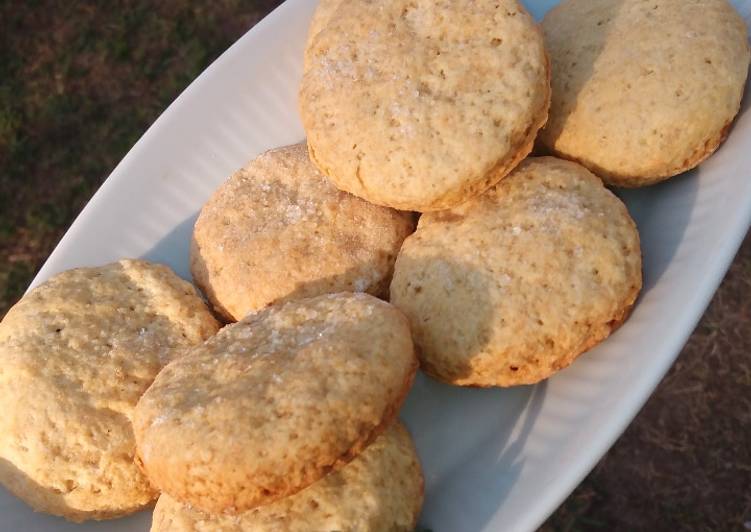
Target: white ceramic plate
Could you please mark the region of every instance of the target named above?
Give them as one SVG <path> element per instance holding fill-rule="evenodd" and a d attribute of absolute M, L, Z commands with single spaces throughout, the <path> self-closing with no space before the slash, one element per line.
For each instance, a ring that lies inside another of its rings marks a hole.
<path fill-rule="evenodd" d="M 533 530 L 562 502 L 624 430 L 672 363 L 709 302 L 747 230 L 751 216 L 751 113 L 744 111 L 725 145 L 700 169 L 656 187 L 622 194 L 641 231 L 644 259 L 645 289 L 630 320 L 614 336 L 544 384 L 505 390 L 476 390 L 447 387 L 420 376 L 402 414 L 414 435 L 426 475 L 426 500 L 421 523 L 437 532 L 512 531 Z M 103 264 L 124 257 L 143 257 L 168 264 L 188 279 L 188 240 L 198 209 L 229 174 L 263 150 L 300 141 L 304 136 L 297 112 L 296 100 L 305 34 L 316 0 L 289 0 L 238 41 L 208 69 L 168 108 L 113 172 L 64 237 L 33 282 L 32 287 L 59 271 L 78 266 Z M 147 531 L 151 520 L 148 512 L 117 521 L 74 525 L 57 518 L 37 514 L 0 489 L 0 530 L 49 531 Z M 525 2 L 538 19 L 554 2 L 549 0 Z M 751 17 L 751 0 L 735 2 L 747 20 Z"/>

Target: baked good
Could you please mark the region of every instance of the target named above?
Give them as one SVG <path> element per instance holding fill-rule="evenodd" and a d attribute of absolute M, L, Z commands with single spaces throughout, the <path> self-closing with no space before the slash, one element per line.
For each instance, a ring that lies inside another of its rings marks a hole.
<path fill-rule="evenodd" d="M 397 421 L 351 462 L 340 469 L 332 472 L 300 492 L 275 502 L 248 511 L 239 515 L 207 514 L 176 501 L 168 495 L 162 494 L 155 508 L 151 532 L 301 532 L 324 531 L 359 532 L 401 531 L 413 532 L 422 505 L 423 493 L 423 479 L 418 457 L 409 434 L 402 424 Z"/>
<path fill-rule="evenodd" d="M 549 71 L 541 33 L 530 16 L 516 0 L 492 0 L 443 2 L 400 0 L 381 2 L 352 0 L 333 6 L 327 3 L 320 31 L 309 40 L 300 95 L 300 109 L 312 161 L 340 188 L 376 204 L 407 210 L 432 211 L 453 207 L 484 191 L 505 176 L 531 149 L 536 133 L 546 120 L 549 101 Z"/>
<path fill-rule="evenodd" d="M 339 293 L 274 305 L 223 329 L 219 334 L 166 367 L 139 401 L 134 423 L 139 459 L 154 485 L 174 498 L 210 513 L 239 513 L 296 493 L 356 456 L 393 420 L 411 385 L 417 366 L 406 318 L 391 305 L 366 294 Z"/>
<path fill-rule="evenodd" d="M 188 347 L 199 343 L 216 332 L 218 325 L 193 287 L 166 267 L 137 260 L 124 260 L 101 267 L 72 269 L 55 276 L 28 293 L 7 314 L 0 325 L 0 398 L 4 411 L 0 419 L 0 483 L 37 510 L 58 515 L 74 521 L 118 517 L 151 505 L 157 494 L 134 463 L 135 445 L 131 423 L 134 406 L 161 368 Z"/>
<path fill-rule="evenodd" d="M 306 47 L 306 53 L 313 39 L 327 24 L 332 15 L 342 0 L 319 0 L 310 23 L 308 37 L 308 43 Z"/>
<path fill-rule="evenodd" d="M 370 204 L 333 186 L 310 162 L 305 145 L 299 144 L 269 151 L 261 155 L 235 174 L 218 189 L 201 211 L 194 228 L 191 250 L 191 270 L 195 282 L 204 292 L 217 311 L 228 320 L 237 321 L 251 311 L 257 310 L 275 302 L 343 291 L 363 291 L 379 296 L 386 295 L 396 255 L 404 238 L 414 230 L 414 215 Z"/>
<path fill-rule="evenodd" d="M 576 357 L 608 336 L 627 317 L 641 287 L 641 259 L 637 229 L 622 202 L 603 186 L 598 178 L 576 163 L 548 157 L 527 159 L 513 173 L 488 192 L 456 208 L 422 215 L 415 233 L 407 239 L 397 259 L 390 300 L 409 317 L 423 370 L 438 379 L 456 385 L 505 386 L 536 383 L 571 363 Z"/>
<path fill-rule="evenodd" d="M 580 162 L 612 185 L 634 187 L 652 184 L 693 168 L 714 152 L 727 135 L 741 102 L 750 58 L 746 25 L 727 0 L 656 0 L 647 2 L 638 0 L 565 0 L 546 14 L 543 23 L 546 42 L 551 58 L 553 95 L 549 121 L 540 136 L 541 142 L 559 156 Z"/>

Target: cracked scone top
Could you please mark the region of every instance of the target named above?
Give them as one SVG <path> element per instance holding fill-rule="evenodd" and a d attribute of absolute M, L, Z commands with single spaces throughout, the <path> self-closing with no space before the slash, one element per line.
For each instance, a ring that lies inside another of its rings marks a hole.
<path fill-rule="evenodd" d="M 241 319 L 247 314 L 276 302 L 344 291 L 367 292 L 377 296 L 386 295 L 396 256 L 403 240 L 415 228 L 412 214 L 370 204 L 335 187 L 310 163 L 305 143 L 266 151 L 235 174 L 218 189 L 202 209 L 194 228 L 191 250 L 191 270 L 196 284 L 204 291 L 216 310 L 232 322 Z"/>
<path fill-rule="evenodd" d="M 566 0 L 551 10 L 542 21 L 546 42 L 551 57 L 553 94 L 549 122 L 539 135 L 542 143 L 559 156 L 578 161 L 611 184 L 629 187 L 649 185 L 695 167 L 713 152 L 725 138 L 740 105 L 749 65 L 749 49 L 744 21 L 727 0 Z"/>
<path fill-rule="evenodd" d="M 134 423 L 139 459 L 155 486 L 175 499 L 211 513 L 238 513 L 295 493 L 356 456 L 393 420 L 411 385 L 417 365 L 407 320 L 395 307 L 366 294 L 339 293 L 274 305 L 223 329 L 214 337 L 164 368 L 138 403 Z"/>
<path fill-rule="evenodd" d="M 324 477 L 298 493 L 238 515 L 207 514 L 178 502 L 166 494 L 162 494 L 155 508 L 151 532 L 300 532 L 323 531 L 372 532 L 386 531 L 397 532 L 413 532 L 420 512 L 423 496 L 423 478 L 418 458 L 409 433 L 400 422 L 396 421 L 368 447 L 348 464 Z"/>
<path fill-rule="evenodd" d="M 453 207 L 478 194 L 504 177 L 531 149 L 535 135 L 546 119 L 550 93 L 547 62 L 541 32 L 521 5 L 514 0 L 474 1 L 396 0 L 384 2 L 353 0 L 339 3 L 325 2 L 323 15 L 316 15 L 308 48 L 299 102 L 312 160 L 338 187 L 374 203 L 407 210 L 431 211 Z"/>
<path fill-rule="evenodd" d="M 606 338 L 627 316 L 641 288 L 641 255 L 637 230 L 623 203 L 595 176 L 576 163 L 548 157 L 528 159 L 496 187 L 457 208 L 421 216 L 416 232 L 406 240 L 398 256 L 391 288 L 391 301 L 409 317 L 423 368 L 427 373 L 450 384 L 481 386 L 506 386 L 535 383 L 568 365 L 580 354 Z"/>
<path fill-rule="evenodd" d="M 4 408 L 0 420 L 0 482 L 35 509 L 77 521 L 116 517 L 144 508 L 158 496 L 134 463 L 135 448 L 131 420 L 136 403 L 161 368 L 184 349 L 199 343 L 216 332 L 218 325 L 193 287 L 164 266 L 133 260 L 125 260 L 105 266 L 70 270 L 55 276 L 30 292 L 8 312 L 0 325 L 0 401 Z"/>

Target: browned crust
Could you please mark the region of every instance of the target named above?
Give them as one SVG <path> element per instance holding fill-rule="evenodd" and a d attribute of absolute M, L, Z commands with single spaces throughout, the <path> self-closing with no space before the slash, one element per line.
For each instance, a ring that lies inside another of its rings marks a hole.
<path fill-rule="evenodd" d="M 642 286 L 638 284 L 633 293 L 633 302 L 621 308 L 620 312 L 612 319 L 606 323 L 606 327 L 601 334 L 592 335 L 575 349 L 559 358 L 554 365 L 552 370 L 544 374 L 537 374 L 537 377 L 528 379 L 520 378 L 511 382 L 498 383 L 494 384 L 465 382 L 465 378 L 457 378 L 441 374 L 435 371 L 432 365 L 422 361 L 422 369 L 424 373 L 441 382 L 452 385 L 475 388 L 511 387 L 521 385 L 531 385 L 542 381 L 571 365 L 577 358 L 603 341 L 619 328 L 628 318 L 633 310 L 635 300 Z"/>
<path fill-rule="evenodd" d="M 502 159 L 497 162 L 480 180 L 469 183 L 458 189 L 452 190 L 428 204 L 417 205 L 411 202 L 401 203 L 394 201 L 387 203 L 374 198 L 364 198 L 374 204 L 405 211 L 428 212 L 443 210 L 457 206 L 476 196 L 481 194 L 496 184 L 513 170 L 533 149 L 538 132 L 547 122 L 552 95 L 551 80 L 551 64 L 547 52 L 543 52 L 546 69 L 545 100 L 535 120 L 529 125 L 524 134 Z M 325 175 L 329 177 L 339 188 L 345 189 L 340 186 L 342 180 L 335 178 L 335 173 L 329 168 L 322 164 L 316 155 L 315 148 L 308 137 L 307 143 L 309 156 L 314 165 Z M 542 40 L 542 30 L 538 24 L 535 28 Z M 347 189 L 345 190 L 361 198 L 357 192 Z"/>
<path fill-rule="evenodd" d="M 256 507 L 265 505 L 299 492 L 323 477 L 333 470 L 341 468 L 353 460 L 364 450 L 396 420 L 398 413 L 412 386 L 419 364 L 417 357 L 413 351 L 413 361 L 410 370 L 407 374 L 395 401 L 385 409 L 381 422 L 369 431 L 364 433 L 342 454 L 333 459 L 330 463 L 321 467 L 308 467 L 303 474 L 303 482 L 292 490 L 286 485 L 267 485 L 253 496 L 249 494 L 243 498 L 235 498 L 231 500 L 218 501 L 204 498 L 198 501 L 194 498 L 188 500 L 183 494 L 170 491 L 169 495 L 181 503 L 189 504 L 207 513 L 237 515 L 243 513 Z M 143 465 L 139 453 L 135 460 L 143 470 Z"/>
<path fill-rule="evenodd" d="M 385 411 L 380 424 L 375 426 L 369 433 L 365 434 L 332 464 L 331 468 L 326 470 L 323 476 L 331 469 L 337 469 L 344 466 L 355 458 L 364 450 L 392 424 L 397 418 L 400 409 L 412 387 L 419 366 L 419 362 L 415 355 L 411 369 L 402 385 L 402 387 L 397 398 Z"/>
<path fill-rule="evenodd" d="M 409 530 L 413 530 L 417 528 L 418 523 L 424 501 L 425 493 L 425 481 L 422 466 L 412 436 L 407 427 L 402 424 L 403 429 L 408 433 L 411 447 L 414 458 L 414 462 L 417 475 L 419 478 L 419 495 L 415 501 L 413 512 L 414 517 Z"/>
<path fill-rule="evenodd" d="M 205 262 L 195 237 L 195 225 L 192 236 L 191 234 L 189 260 L 189 266 L 194 285 L 200 290 L 211 307 L 215 316 L 223 323 L 233 323 L 237 321 L 227 309 L 218 303 L 218 299 L 212 285 L 209 281 L 208 269 Z"/>
<path fill-rule="evenodd" d="M 623 188 L 636 188 L 653 185 L 695 168 L 715 152 L 728 136 L 736 117 L 732 117 L 716 134 L 711 136 L 701 145 L 695 148 L 691 154 L 678 167 L 670 167 L 646 176 L 639 176 L 615 173 L 587 160 L 562 152 L 552 147 L 551 151 L 557 156 L 581 164 L 600 177 L 606 184 Z"/>
<path fill-rule="evenodd" d="M 407 427 L 396 418 L 390 423 L 388 423 L 384 433 L 376 438 L 376 442 L 380 437 L 389 438 L 385 434 L 392 430 L 392 439 L 394 450 L 401 455 L 408 457 L 408 462 L 403 473 L 404 479 L 410 487 L 408 492 L 404 494 L 410 506 L 408 515 L 410 520 L 407 527 L 399 527 L 399 530 L 411 531 L 417 526 L 424 499 L 425 483 L 419 456 L 415 447 L 413 439 Z M 154 518 L 159 519 L 159 523 L 163 525 L 160 530 L 170 528 L 164 524 L 163 519 L 171 513 L 163 508 L 163 501 L 169 499 L 172 513 L 177 510 L 184 511 L 191 506 L 185 505 L 165 494 L 167 499 L 160 498 Z M 232 515 L 247 516 L 249 512 L 241 514 L 224 514 L 225 516 Z M 205 516 L 210 518 L 219 514 L 209 514 Z M 194 507 L 190 512 L 201 511 Z M 346 481 L 344 486 L 340 484 L 339 488 L 346 488 Z M 305 489 L 313 489 L 315 484 L 314 484 Z M 385 514 L 381 511 L 382 517 L 390 517 Z M 325 482 L 323 478 L 316 482 Z M 251 516 L 250 520 L 251 528 L 253 519 Z M 245 526 L 240 521 L 238 525 Z M 379 484 L 376 488 L 383 488 Z M 416 488 L 415 492 L 411 488 Z"/>
<path fill-rule="evenodd" d="M 421 369 L 428 375 L 436 380 L 447 384 L 466 387 L 479 388 L 506 387 L 535 384 L 548 378 L 559 371 L 569 366 L 574 360 L 606 339 L 624 323 L 630 315 L 643 286 L 643 274 L 640 270 L 638 279 L 633 283 L 630 293 L 624 298 L 623 306 L 607 321 L 599 327 L 594 328 L 594 332 L 581 343 L 569 352 L 559 356 L 553 365 L 550 371 L 543 373 L 534 373 L 534 378 L 523 378 L 523 374 L 516 379 L 493 383 L 480 383 L 470 382 L 469 378 L 445 373 L 440 371 L 440 367 L 432 364 L 424 357 L 420 356 Z M 638 240 L 634 250 L 641 257 L 640 241 Z"/>
<path fill-rule="evenodd" d="M 83 510 L 72 508 L 66 504 L 63 495 L 50 488 L 40 490 L 40 486 L 20 473 L 12 476 L 17 478 L 6 477 L 1 484 L 11 493 L 31 506 L 34 511 L 58 516 L 75 523 L 81 523 L 92 520 L 97 521 L 120 518 L 153 507 L 159 494 L 155 491 L 152 499 L 145 503 L 135 505 L 126 508 L 112 509 Z"/>
<path fill-rule="evenodd" d="M 297 493 L 325 476 L 330 472 L 345 466 L 355 458 L 364 450 L 396 420 L 398 413 L 412 386 L 419 364 L 415 355 L 412 367 L 405 380 L 396 401 L 389 405 L 384 412 L 381 422 L 368 432 L 363 434 L 350 448 L 328 465 L 321 468 L 310 469 L 304 483 L 295 489 L 280 489 L 276 491 L 267 487 L 270 492 L 267 497 L 257 501 L 251 501 L 249 506 L 243 506 L 238 503 L 233 508 L 218 508 L 213 511 L 231 514 L 239 514 L 258 506 L 264 505 Z"/>

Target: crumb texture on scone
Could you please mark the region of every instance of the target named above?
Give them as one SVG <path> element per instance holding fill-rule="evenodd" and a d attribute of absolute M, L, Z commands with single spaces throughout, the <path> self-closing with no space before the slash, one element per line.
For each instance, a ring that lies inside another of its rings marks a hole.
<path fill-rule="evenodd" d="M 204 291 L 216 310 L 229 320 L 237 321 L 247 314 L 276 302 L 344 291 L 367 292 L 377 296 L 386 296 L 396 256 L 404 238 L 414 230 L 413 214 L 373 205 L 338 189 L 310 163 L 305 143 L 267 151 L 260 155 L 222 185 L 203 208 L 195 225 L 191 248 L 191 271 L 196 284 Z"/>
<path fill-rule="evenodd" d="M 391 288 L 391 301 L 409 317 L 424 371 L 439 379 L 457 385 L 504 386 L 535 383 L 571 363 L 574 358 L 609 335 L 626 317 L 641 288 L 641 259 L 638 232 L 623 203 L 602 185 L 601 180 L 576 163 L 547 157 L 527 159 L 509 176 L 488 192 L 455 209 L 422 215 L 416 232 L 406 240 L 397 261 Z"/>
<path fill-rule="evenodd" d="M 551 57 L 553 94 L 549 121 L 539 136 L 543 144 L 560 156 L 580 162 L 612 184 L 629 187 L 648 185 L 693 168 L 711 154 L 724 139 L 739 108 L 748 71 L 750 55 L 745 22 L 727 0 L 600 0 L 567 0 L 552 9 L 543 20 L 546 44 Z"/>
<path fill-rule="evenodd" d="M 379 2 L 353 0 L 325 5 L 320 31 L 309 40 L 300 95 L 300 109 L 312 160 L 338 187 L 377 204 L 415 211 L 431 211 L 452 207 L 485 190 L 503 177 L 530 151 L 537 131 L 546 121 L 549 102 L 549 71 L 541 32 L 525 9 L 515 0 L 447 1 L 421 0 Z"/>
<path fill-rule="evenodd" d="M 115 517 L 132 512 L 149 505 L 158 495 L 134 464 L 135 444 L 131 423 L 134 405 L 162 367 L 188 347 L 199 343 L 218 331 L 218 325 L 193 287 L 166 267 L 137 260 L 124 260 L 101 267 L 73 269 L 57 275 L 28 293 L 7 314 L 0 325 L 0 401 L 5 409 L 0 419 L 0 482 L 35 509 L 77 521 Z"/>
<path fill-rule="evenodd" d="M 155 508 L 151 532 L 379 532 L 383 531 L 412 532 L 420 512 L 423 498 L 423 479 L 418 457 L 409 434 L 402 424 L 396 421 L 357 457 L 345 466 L 333 472 L 296 494 L 238 515 L 208 514 L 178 502 L 166 494 L 162 494 Z"/>
<path fill-rule="evenodd" d="M 210 340 L 164 368 L 138 403 L 134 424 L 139 457 L 149 478 L 158 488 L 174 498 L 211 513 L 237 513 L 295 493 L 356 456 L 393 420 L 411 385 L 417 366 L 407 319 L 393 306 L 366 294 L 337 293 L 275 305 L 228 326 Z"/>
<path fill-rule="evenodd" d="M 344 0 L 319 0 L 310 23 L 305 54 L 310 50 L 312 41 L 327 24 L 339 5 Z"/>

